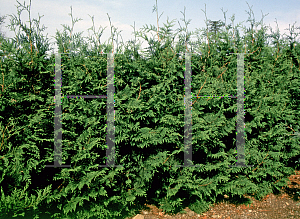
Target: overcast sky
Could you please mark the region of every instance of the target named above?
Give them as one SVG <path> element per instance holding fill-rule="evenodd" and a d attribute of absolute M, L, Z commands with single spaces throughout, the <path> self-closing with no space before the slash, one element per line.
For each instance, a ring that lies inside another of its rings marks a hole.
<path fill-rule="evenodd" d="M 57 30 L 63 31 L 62 23 L 71 27 L 70 6 L 72 7 L 73 18 L 81 18 L 82 20 L 75 24 L 74 29 L 74 34 L 83 31 L 83 37 L 89 37 L 88 28 L 92 27 L 92 21 L 89 15 L 94 17 L 96 31 L 98 31 L 100 26 L 105 29 L 101 38 L 101 43 L 106 42 L 110 36 L 110 25 L 107 12 L 111 19 L 112 25 L 116 27 L 118 31 L 122 31 L 121 34 L 124 42 L 134 39 L 133 32 L 133 26 L 135 21 L 136 30 L 142 28 L 144 24 L 157 26 L 156 19 L 156 12 L 152 13 L 153 7 L 156 3 L 155 0 L 70 0 L 32 0 L 31 11 L 31 20 L 34 18 L 38 19 L 38 13 L 45 16 L 41 18 L 40 26 L 44 25 L 47 29 L 43 33 L 44 37 L 48 33 L 49 42 L 54 43 L 55 41 L 54 37 Z M 280 33 L 290 33 L 285 29 L 296 22 L 295 27 L 299 27 L 300 15 L 300 0 L 290 0 L 286 1 L 278 0 L 267 1 L 259 0 L 250 0 L 246 1 L 242 0 L 158 0 L 158 11 L 159 15 L 164 12 L 159 21 L 160 28 L 167 20 L 168 16 L 170 21 L 176 18 L 173 29 L 174 31 L 179 28 L 178 21 L 183 28 L 184 24 L 180 19 L 184 17 L 180 11 L 184 12 L 184 5 L 186 8 L 186 20 L 192 19 L 187 31 L 194 31 L 198 28 L 201 29 L 205 27 L 205 16 L 204 12 L 206 3 L 206 11 L 207 19 L 224 21 L 224 15 L 221 9 L 226 13 L 226 24 L 230 23 L 230 16 L 235 15 L 235 25 L 242 21 L 244 26 L 249 27 L 250 22 L 246 22 L 249 16 L 246 11 L 249 11 L 248 3 L 252 8 L 256 22 L 260 21 L 263 15 L 269 14 L 263 19 L 264 25 L 271 26 L 274 32 L 277 26 L 275 22 L 277 20 Z M 14 14 L 17 16 L 17 6 L 18 4 L 16 0 L 0 0 L 0 16 Z M 5 37 L 15 37 L 14 32 L 9 30 L 6 25 L 10 24 L 10 17 L 7 16 L 4 23 L 1 28 L 1 32 L 5 33 Z M 21 19 L 23 23 L 29 20 L 27 11 L 23 11 L 21 15 Z M 149 46 L 141 37 L 138 41 L 143 42 L 142 48 Z M 54 48 L 54 52 L 57 52 L 57 45 L 50 45 Z M 27 6 L 31 1 L 25 0 Z M 23 6 L 24 0 L 19 1 Z M 197 38 L 193 37 L 193 41 Z"/>

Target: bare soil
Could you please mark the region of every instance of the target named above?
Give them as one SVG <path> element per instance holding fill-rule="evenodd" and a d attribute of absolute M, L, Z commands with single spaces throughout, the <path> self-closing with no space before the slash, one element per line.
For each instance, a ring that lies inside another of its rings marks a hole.
<path fill-rule="evenodd" d="M 171 215 L 163 213 L 162 209 L 159 209 L 153 205 L 145 205 L 148 210 L 143 210 L 138 214 L 133 217 L 125 219 L 172 219 L 213 219 L 217 218 L 224 219 L 281 219 L 293 218 L 298 219 L 300 218 L 300 206 L 297 191 L 300 192 L 300 171 L 296 170 L 294 174 L 289 177 L 289 182 L 287 187 L 283 187 L 279 194 L 268 194 L 263 200 L 259 201 L 249 196 L 244 195 L 245 198 L 249 198 L 254 202 L 249 205 L 240 204 L 242 205 L 235 204 L 225 198 L 229 198 L 225 196 L 223 201 L 215 204 L 206 212 L 200 215 L 192 211 L 188 208 L 185 208 L 186 213 L 179 213 L 175 215 Z"/>

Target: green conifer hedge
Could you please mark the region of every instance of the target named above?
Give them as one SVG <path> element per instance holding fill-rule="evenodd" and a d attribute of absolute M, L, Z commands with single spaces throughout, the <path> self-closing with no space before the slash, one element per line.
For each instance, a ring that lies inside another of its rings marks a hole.
<path fill-rule="evenodd" d="M 72 28 L 65 26 L 64 33 L 56 32 L 56 40 L 61 56 L 62 88 L 62 163 L 72 167 L 45 167 L 54 162 L 54 150 L 55 68 L 55 53 L 48 57 L 45 52 L 50 51 L 48 39 L 40 34 L 44 29 L 38 26 L 39 21 L 35 23 L 36 30 L 31 20 L 29 28 L 12 15 L 11 24 L 12 31 L 17 27 L 23 30 L 13 39 L 0 38 L 1 63 L 0 118 L 1 130 L 0 163 L 0 197 L 0 217 L 57 218 L 125 218 L 134 215 L 144 208 L 145 203 L 154 204 L 168 213 L 177 213 L 187 207 L 199 214 L 205 211 L 225 194 L 232 200 L 249 203 L 242 195 L 247 194 L 259 199 L 271 192 L 276 192 L 287 185 L 287 178 L 300 166 L 296 162 L 299 158 L 299 100 L 300 44 L 293 38 L 281 40 L 279 33 L 266 34 L 267 26 L 250 18 L 252 29 L 243 28 L 246 34 L 241 37 L 238 29 L 241 25 L 234 26 L 232 16 L 230 24 L 226 24 L 226 17 L 224 12 L 225 23 L 217 25 L 210 31 L 208 26 L 195 32 L 198 39 L 195 43 L 190 41 L 191 33 L 187 31 L 188 22 L 184 19 L 185 28 L 180 28 L 175 35 L 172 31 L 174 21 L 168 22 L 162 27 L 146 26 L 140 31 L 134 31 L 136 37 L 143 38 L 150 46 L 144 51 L 140 51 L 140 44 L 130 41 L 114 48 L 116 29 L 111 26 L 111 43 L 100 44 L 101 33 L 94 32 L 95 38 L 90 38 L 88 44 L 80 35 L 72 34 L 73 26 L 78 20 L 72 18 Z M 120 167 L 99 167 L 112 158 L 106 158 L 106 112 L 107 98 L 67 98 L 68 95 L 107 95 L 107 53 L 114 53 L 115 117 L 115 164 Z M 229 167 L 236 163 L 236 122 L 237 112 L 236 99 L 228 97 L 237 95 L 237 73 L 238 55 L 232 53 L 244 53 L 245 121 L 245 136 L 244 159 L 249 167 Z M 194 167 L 176 167 L 184 164 L 185 90 L 185 73 L 189 63 L 180 53 L 191 53 L 192 87 L 192 154 Z M 147 38 L 146 31 L 157 34 L 152 38 Z M 179 43 L 174 41 L 178 33 Z"/>

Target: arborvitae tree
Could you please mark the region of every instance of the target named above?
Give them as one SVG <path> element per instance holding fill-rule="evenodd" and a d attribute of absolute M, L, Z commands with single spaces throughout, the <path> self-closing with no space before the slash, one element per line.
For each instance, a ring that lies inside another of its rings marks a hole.
<path fill-rule="evenodd" d="M 187 207 L 199 214 L 226 194 L 233 200 L 240 202 L 243 195 L 249 195 L 258 199 L 285 186 L 286 180 L 294 171 L 294 166 L 287 166 L 299 158 L 299 143 L 295 141 L 299 134 L 299 100 L 299 69 L 288 56 L 286 45 L 282 45 L 282 52 L 272 55 L 265 44 L 264 31 L 250 32 L 244 37 L 234 36 L 238 31 L 234 25 L 232 33 L 216 33 L 217 23 L 211 31 L 225 38 L 225 43 L 214 38 L 218 47 L 198 43 L 197 49 L 202 55 L 192 54 L 190 62 L 184 55 L 180 61 L 176 53 L 193 52 L 188 50 L 190 33 L 183 29 L 186 33 L 174 48 L 170 47 L 175 37 L 170 34 L 171 23 L 159 28 L 157 15 L 157 27 L 144 28 L 145 32 L 154 31 L 155 37 L 148 39 L 141 31 L 140 35 L 149 43 L 148 57 L 140 59 L 135 43 L 122 54 L 114 54 L 115 92 L 115 122 L 116 164 L 124 167 L 102 168 L 97 166 L 105 163 L 106 99 L 97 99 L 61 98 L 63 135 L 62 155 L 64 164 L 71 164 L 71 168 L 45 168 L 53 159 L 53 119 L 54 77 L 58 68 L 61 73 L 63 95 L 105 94 L 107 90 L 108 55 L 99 53 L 123 52 L 114 49 L 114 32 L 111 26 L 111 45 L 98 45 L 89 51 L 78 33 L 72 37 L 72 29 L 65 27 L 70 33 L 57 34 L 57 43 L 60 52 L 71 52 L 72 54 L 61 54 L 60 60 L 52 56 L 48 61 L 43 58 L 43 50 L 50 50 L 40 34 L 41 28 L 26 27 L 16 18 L 11 24 L 22 27 L 23 35 L 18 34 L 12 43 L 4 41 L 0 45 L 1 54 L 16 56 L 0 62 L 2 88 L 0 92 L 1 109 L 0 116 L 0 218 L 50 218 L 71 218 L 102 218 L 123 219 L 141 211 L 145 203 L 154 204 L 168 213 L 177 213 Z M 186 104 L 184 80 L 189 80 L 185 75 L 185 68 L 191 65 L 193 89 L 196 95 L 237 95 L 237 56 L 228 52 L 244 52 L 244 44 L 248 42 L 249 55 L 244 55 L 245 121 L 245 159 L 252 168 L 231 168 L 227 165 L 236 163 L 236 149 L 234 140 L 236 127 L 236 105 L 232 98 L 195 98 L 192 103 L 193 111 L 193 161 L 201 166 L 194 168 L 176 168 L 183 162 L 184 148 L 184 113 Z M 299 47 L 295 47 L 292 52 L 298 61 Z M 210 43 L 207 27 L 204 38 Z M 55 83 L 61 79 L 55 77 Z"/>
<path fill-rule="evenodd" d="M 216 21 L 208 20 L 210 28 L 209 31 L 211 33 L 213 33 L 214 43 L 216 43 L 217 36 L 217 32 L 220 32 L 222 26 L 224 26 L 224 23 L 220 20 Z"/>

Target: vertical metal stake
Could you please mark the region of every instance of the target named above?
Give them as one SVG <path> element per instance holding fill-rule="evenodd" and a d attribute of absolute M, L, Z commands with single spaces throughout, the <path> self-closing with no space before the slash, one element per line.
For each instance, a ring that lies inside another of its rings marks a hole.
<path fill-rule="evenodd" d="M 237 160 L 236 165 L 229 165 L 229 167 L 251 167 L 254 165 L 246 165 L 245 162 L 245 151 L 244 153 L 245 145 L 245 128 L 244 113 L 245 115 L 244 108 L 244 53 L 237 53 L 237 124 L 236 128 L 237 128 L 236 138 L 237 156 Z"/>
<path fill-rule="evenodd" d="M 192 79 L 191 74 L 192 76 L 191 67 L 191 53 L 185 53 L 185 67 L 186 65 L 185 74 L 185 79 L 184 84 L 185 82 L 185 95 L 184 100 L 185 110 L 185 114 L 184 135 L 184 165 L 176 165 L 176 167 L 191 167 L 202 166 L 200 165 L 193 165 L 192 160 L 192 105 L 191 84 Z"/>
<path fill-rule="evenodd" d="M 106 161 L 106 165 L 99 165 L 99 167 L 124 167 L 121 165 L 115 165 L 115 130 L 114 121 L 115 117 L 114 112 L 114 95 L 115 91 L 114 80 L 114 60 L 113 53 L 108 53 L 107 56 L 107 134 L 106 138 L 107 146 L 106 155 L 107 159 Z"/>
<path fill-rule="evenodd" d="M 62 125 L 61 98 L 61 89 L 62 85 L 61 62 L 61 56 L 59 52 L 55 57 L 55 106 L 54 127 L 54 165 L 46 165 L 46 167 L 71 167 L 71 165 L 62 165 Z"/>

